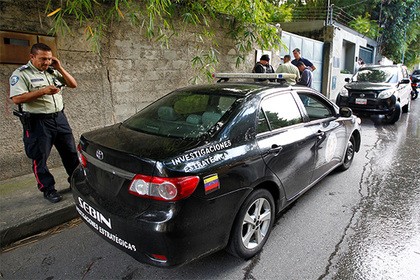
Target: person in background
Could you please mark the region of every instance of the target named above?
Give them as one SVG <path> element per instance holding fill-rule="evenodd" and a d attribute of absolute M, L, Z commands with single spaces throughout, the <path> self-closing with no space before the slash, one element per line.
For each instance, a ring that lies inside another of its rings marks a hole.
<path fill-rule="evenodd" d="M 311 71 L 317 70 L 316 69 L 316 68 L 311 61 L 302 57 L 301 56 L 301 52 L 299 48 L 295 48 L 293 51 L 293 54 L 295 58 L 291 63 L 296 66 L 298 66 L 298 62 L 302 62 L 308 67 L 310 67 Z"/>
<path fill-rule="evenodd" d="M 32 168 L 37 182 L 38 188 L 43 194 L 44 198 L 53 203 L 59 202 L 62 198 L 56 191 L 54 178 L 47 166 L 47 160 L 54 145 L 58 151 L 68 175 L 68 181 L 79 163 L 73 134 L 64 112 L 64 107 L 62 94 L 64 86 L 76 89 L 77 83 L 73 76 L 66 71 L 60 61 L 53 55 L 50 47 L 40 42 L 32 46 L 30 53 L 30 61 L 26 64 L 15 70 L 10 78 L 10 97 L 14 103 L 18 105 L 19 111 L 15 111 L 23 125 L 23 140 L 26 154 L 32 161 Z"/>
<path fill-rule="evenodd" d="M 310 87 L 312 86 L 313 74 L 309 67 L 307 67 L 301 60 L 299 63 L 298 61 L 298 66 L 297 66 L 301 74 L 301 78 L 300 79 L 297 83 L 299 85 Z"/>
<path fill-rule="evenodd" d="M 252 73 L 275 73 L 274 69 L 273 68 L 269 63 L 270 59 L 269 55 L 265 54 L 263 55 L 262 55 L 259 61 L 259 62 L 256 63 L 252 71 Z M 266 79 L 256 79 L 256 81 L 266 81 Z M 269 81 L 275 81 L 273 80 L 269 79 L 271 80 Z"/>
<path fill-rule="evenodd" d="M 294 65 L 291 62 L 291 56 L 289 55 L 284 55 L 283 60 L 284 63 L 280 65 L 279 66 L 276 71 L 276 73 L 285 73 L 294 74 L 295 76 L 295 78 L 291 77 L 286 77 L 285 79 L 287 84 L 293 85 L 297 83 L 298 80 L 299 82 L 300 77 L 300 73 L 298 68 Z"/>
<path fill-rule="evenodd" d="M 359 58 L 357 62 L 356 71 L 365 66 L 365 63 L 362 58 Z"/>

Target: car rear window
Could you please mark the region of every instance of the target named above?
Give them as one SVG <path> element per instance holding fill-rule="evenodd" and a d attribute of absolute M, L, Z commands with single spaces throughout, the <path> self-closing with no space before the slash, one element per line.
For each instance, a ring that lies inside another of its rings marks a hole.
<path fill-rule="evenodd" d="M 378 83 L 398 83 L 398 68 L 394 67 L 386 67 L 382 68 L 361 68 L 356 74 L 353 78 L 353 81 L 363 82 Z"/>
<path fill-rule="evenodd" d="M 203 92 L 202 90 L 198 92 L 180 90 L 171 93 L 153 103 L 123 123 L 124 126 L 134 130 L 152 134 L 170 137 L 185 138 L 196 138 L 210 131 L 220 121 L 224 115 L 228 115 L 233 105 L 238 98 L 237 96 L 225 95 L 219 95 L 214 92 Z"/>

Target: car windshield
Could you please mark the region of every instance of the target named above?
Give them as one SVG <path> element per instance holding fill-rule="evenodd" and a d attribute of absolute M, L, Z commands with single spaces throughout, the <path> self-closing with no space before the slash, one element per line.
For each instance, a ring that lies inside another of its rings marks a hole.
<path fill-rule="evenodd" d="M 382 68 L 363 68 L 358 71 L 353 77 L 353 81 L 363 82 L 378 83 L 397 83 L 398 81 L 398 68 L 394 67 L 384 67 Z"/>
<path fill-rule="evenodd" d="M 221 117 L 229 114 L 238 96 L 226 95 L 222 95 L 212 91 L 206 92 L 202 90 L 197 91 L 191 90 L 179 90 L 169 94 L 150 105 L 123 123 L 124 126 L 134 130 L 152 134 L 170 137 L 185 138 L 197 138 L 208 132 L 217 124 L 222 125 L 219 121 L 223 118 Z"/>

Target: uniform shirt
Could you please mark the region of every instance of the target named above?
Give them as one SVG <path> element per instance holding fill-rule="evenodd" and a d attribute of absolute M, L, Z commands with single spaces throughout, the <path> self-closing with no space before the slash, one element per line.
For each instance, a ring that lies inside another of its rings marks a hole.
<path fill-rule="evenodd" d="M 291 61 L 292 64 L 296 66 L 297 66 L 298 62 L 301 61 L 305 64 L 305 66 L 309 67 L 313 67 L 313 63 L 309 61 L 309 60 L 302 57 L 299 60 L 295 59 Z"/>
<path fill-rule="evenodd" d="M 297 82 L 300 78 L 300 74 L 299 69 L 295 66 L 289 61 L 289 62 L 283 64 L 278 67 L 276 71 L 278 73 L 288 73 L 297 75 L 295 77 L 295 78 L 290 77 L 286 77 L 285 79 L 288 84 L 292 85 L 296 84 L 296 80 Z"/>
<path fill-rule="evenodd" d="M 50 69 L 47 71 L 41 71 L 34 67 L 30 61 L 28 63 L 15 70 L 10 78 L 10 98 L 29 92 L 38 90 L 50 85 L 65 84 L 63 77 L 57 70 Z M 64 107 L 62 95 L 62 91 L 52 95 L 44 95 L 30 102 L 22 104 L 23 111 L 40 114 L 48 114 L 61 111 Z"/>

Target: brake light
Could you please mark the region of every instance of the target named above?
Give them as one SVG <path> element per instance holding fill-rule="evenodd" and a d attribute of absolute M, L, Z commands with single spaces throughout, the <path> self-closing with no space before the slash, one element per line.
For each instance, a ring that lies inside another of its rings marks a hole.
<path fill-rule="evenodd" d="M 82 148 L 80 144 L 78 144 L 77 147 L 77 152 L 79 161 L 82 166 L 82 167 L 86 168 L 87 166 L 87 160 L 85 156 L 83 156 L 82 152 Z"/>
<path fill-rule="evenodd" d="M 163 255 L 157 254 L 151 254 L 151 258 L 155 260 L 156 261 L 163 262 L 167 262 L 167 257 Z"/>
<path fill-rule="evenodd" d="M 132 181 L 129 187 L 129 193 L 136 196 L 149 198 L 157 200 L 170 201 L 175 201 L 189 197 L 193 193 L 197 186 L 200 180 L 198 176 L 192 176 L 172 178 L 160 177 L 156 177 L 148 176 L 137 174 Z"/>

